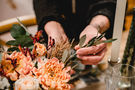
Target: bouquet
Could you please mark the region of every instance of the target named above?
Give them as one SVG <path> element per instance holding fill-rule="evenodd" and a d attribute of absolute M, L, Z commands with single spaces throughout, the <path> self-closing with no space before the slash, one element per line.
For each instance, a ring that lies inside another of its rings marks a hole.
<path fill-rule="evenodd" d="M 0 52 L 0 89 L 7 89 L 24 90 L 28 89 L 33 90 L 38 90 L 42 89 L 49 90 L 69 90 L 73 88 L 73 85 L 68 82 L 72 79 L 71 75 L 75 72 L 74 68 L 77 67 L 78 63 L 80 63 L 78 59 L 76 58 L 76 54 L 74 49 L 72 49 L 72 45 L 74 40 L 70 43 L 68 41 L 64 43 L 55 43 L 55 40 L 50 37 L 51 41 L 48 46 L 45 44 L 42 35 L 42 31 L 38 31 L 34 36 L 27 32 L 28 31 L 26 27 L 18 20 L 20 24 L 18 25 L 16 24 L 12 26 L 11 30 L 11 34 L 14 39 L 15 40 L 8 41 L 7 44 L 12 46 L 6 51 Z M 99 36 L 94 37 L 93 39 L 88 42 L 88 44 L 84 45 L 84 42 L 86 38 L 85 34 L 80 40 L 79 44 L 81 48 L 84 47 L 88 47 L 94 45 L 96 45 L 102 43 L 107 43 L 113 41 L 117 39 L 111 39 L 104 41 L 99 41 L 104 37 L 104 33 Z M 7 84 L 2 84 L 5 83 Z"/>

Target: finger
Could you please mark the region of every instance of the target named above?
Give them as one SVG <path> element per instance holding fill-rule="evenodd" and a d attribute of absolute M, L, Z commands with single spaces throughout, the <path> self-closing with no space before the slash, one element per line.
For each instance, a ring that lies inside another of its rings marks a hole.
<path fill-rule="evenodd" d="M 48 39 L 48 45 L 50 45 L 52 41 L 51 35 Z"/>
<path fill-rule="evenodd" d="M 96 55 L 95 56 L 93 55 L 85 56 L 81 56 L 77 55 L 78 58 L 81 59 L 83 64 L 89 64 L 87 65 L 96 64 L 99 62 L 104 58 L 106 50 L 106 47 L 105 49 Z"/>
<path fill-rule="evenodd" d="M 100 44 L 96 46 L 94 46 L 83 48 L 78 49 L 76 53 L 78 53 L 76 54 L 82 56 L 83 55 L 96 54 L 102 50 L 107 46 L 105 45 L 107 44 L 103 43 L 101 44 Z"/>
<path fill-rule="evenodd" d="M 81 61 L 82 64 L 87 65 L 96 65 L 100 62 L 95 62 L 97 63 L 93 62 L 83 61 Z"/>
<path fill-rule="evenodd" d="M 80 48 L 79 45 L 77 45 L 73 48 L 76 50 L 78 50 Z"/>

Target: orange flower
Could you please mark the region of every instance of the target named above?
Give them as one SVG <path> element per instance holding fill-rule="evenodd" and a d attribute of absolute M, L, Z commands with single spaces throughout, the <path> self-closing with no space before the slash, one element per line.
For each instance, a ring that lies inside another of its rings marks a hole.
<path fill-rule="evenodd" d="M 18 52 L 14 51 L 11 55 L 9 55 L 6 53 L 3 54 L 2 62 L 1 63 L 1 67 L 3 71 L 5 76 L 9 77 L 10 79 L 14 81 L 23 76 L 28 75 L 32 75 L 32 74 L 31 72 L 34 66 L 34 65 L 30 56 L 28 56 L 26 57 L 22 52 Z"/>
<path fill-rule="evenodd" d="M 34 46 L 33 51 L 32 51 L 34 55 L 38 56 L 42 56 L 46 54 L 47 53 L 47 49 L 46 49 L 45 45 L 39 43 L 35 43 Z"/>
<path fill-rule="evenodd" d="M 33 69 L 34 74 L 36 75 L 42 85 L 44 89 L 49 89 L 62 90 L 67 89 L 65 90 L 70 90 L 71 88 L 70 84 L 66 83 L 70 80 L 70 74 L 68 72 L 72 69 L 69 67 L 64 68 L 64 63 L 60 62 L 59 61 L 57 58 L 51 58 L 53 59 L 48 59 L 48 61 L 46 63 L 42 64 L 43 65 L 39 68 L 38 69 L 36 68 Z"/>

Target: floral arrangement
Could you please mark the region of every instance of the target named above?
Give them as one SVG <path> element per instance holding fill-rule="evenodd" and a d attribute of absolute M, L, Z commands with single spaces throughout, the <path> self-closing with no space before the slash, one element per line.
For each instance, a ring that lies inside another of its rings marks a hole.
<path fill-rule="evenodd" d="M 38 90 L 43 89 L 48 90 L 68 90 L 72 89 L 73 85 L 68 82 L 72 79 L 71 74 L 75 73 L 73 69 L 79 64 L 77 62 L 80 60 L 77 60 L 75 50 L 71 49 L 73 41 L 70 44 L 69 42 L 63 43 L 55 43 L 54 39 L 50 38 L 53 42 L 49 43 L 49 45 L 48 46 L 44 44 L 42 35 L 42 31 L 39 31 L 33 36 L 27 32 L 27 28 L 18 20 L 20 24 L 20 25 L 15 24 L 11 29 L 11 34 L 14 39 L 15 40 L 8 41 L 7 44 L 12 46 L 5 52 L 1 52 L 0 55 L 0 82 L 0 89 L 9 89 L 9 88 L 17 90 L 24 90 L 28 89 L 33 90 Z M 89 41 L 87 45 L 83 45 L 86 38 L 86 34 L 81 38 L 79 43 L 80 47 L 88 47 L 94 45 L 96 45 L 102 43 L 106 43 L 114 41 L 116 39 L 111 39 L 104 41 L 100 41 L 104 36 L 104 33 L 99 36 L 94 37 L 91 41 Z M 6 82 L 8 84 L 2 84 Z"/>

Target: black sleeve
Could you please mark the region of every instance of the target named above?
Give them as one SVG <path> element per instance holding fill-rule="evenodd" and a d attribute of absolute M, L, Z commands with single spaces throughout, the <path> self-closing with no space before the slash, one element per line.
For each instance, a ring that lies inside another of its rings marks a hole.
<path fill-rule="evenodd" d="M 107 16 L 110 22 L 110 26 L 111 25 L 109 29 L 108 31 L 107 29 L 107 38 L 110 38 L 112 36 L 114 21 L 115 14 L 116 4 L 116 0 L 94 0 L 93 5 L 92 3 L 89 7 L 89 11 L 87 12 L 89 12 L 87 16 L 88 17 L 87 22 L 88 24 L 94 16 L 98 15 L 102 15 Z"/>
<path fill-rule="evenodd" d="M 33 0 L 33 7 L 36 15 L 38 27 L 38 30 L 43 30 L 43 35 L 47 41 L 47 36 L 44 30 L 44 25 L 49 21 L 56 21 L 60 23 L 62 23 L 62 19 L 60 13 L 60 11 L 58 9 L 58 4 L 57 0 Z"/>

